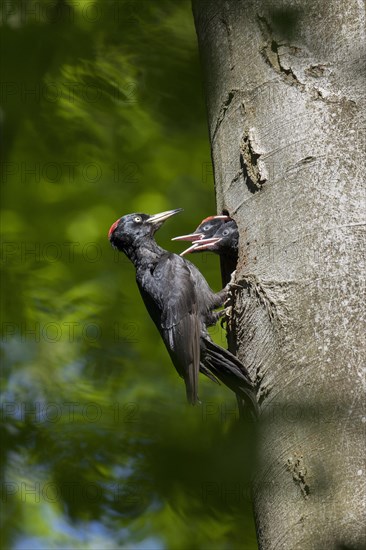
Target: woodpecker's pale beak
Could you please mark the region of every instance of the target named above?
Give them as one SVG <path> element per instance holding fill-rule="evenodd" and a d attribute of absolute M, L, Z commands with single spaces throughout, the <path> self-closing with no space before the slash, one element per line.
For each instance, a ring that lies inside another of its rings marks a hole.
<path fill-rule="evenodd" d="M 162 212 L 154 215 L 150 217 L 147 221 L 147 223 L 155 224 L 159 224 L 163 222 L 172 216 L 183 211 L 182 207 L 177 209 Z"/>
<path fill-rule="evenodd" d="M 201 223 L 196 230 L 196 232 L 189 234 L 175 237 L 170 240 L 175 241 L 187 241 L 192 242 L 197 241 L 204 238 L 204 233 L 197 231 L 204 223 L 213 220 L 221 220 L 230 221 L 231 219 L 229 216 L 225 215 L 218 215 L 214 216 L 210 216 L 201 222 Z"/>
<path fill-rule="evenodd" d="M 183 256 L 194 251 L 202 251 L 207 250 L 210 246 L 215 244 L 219 242 L 221 240 L 221 236 L 220 238 L 211 237 L 213 238 L 201 239 L 194 242 L 193 242 L 192 246 L 191 246 L 181 253 L 180 255 Z"/>
<path fill-rule="evenodd" d="M 187 241 L 191 242 L 196 241 L 202 238 L 203 238 L 204 235 L 201 233 L 191 233 L 193 234 L 189 234 L 175 237 L 170 240 L 175 241 Z"/>

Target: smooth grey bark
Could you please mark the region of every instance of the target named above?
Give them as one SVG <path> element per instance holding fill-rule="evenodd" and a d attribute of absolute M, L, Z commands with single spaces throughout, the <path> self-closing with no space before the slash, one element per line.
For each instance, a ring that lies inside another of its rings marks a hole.
<path fill-rule="evenodd" d="M 365 548 L 365 439 L 363 356 L 365 340 L 363 256 L 365 248 L 365 197 L 364 193 L 366 125 L 365 118 L 365 8 L 361 0 L 322 0 L 275 2 L 234 0 L 193 0 L 193 9 L 204 73 L 218 212 L 226 208 L 239 224 L 241 245 L 236 279 L 243 288 L 235 294 L 235 318 L 237 353 L 257 383 L 262 412 L 259 442 L 259 466 L 252 486 L 259 549 L 302 549 Z"/>

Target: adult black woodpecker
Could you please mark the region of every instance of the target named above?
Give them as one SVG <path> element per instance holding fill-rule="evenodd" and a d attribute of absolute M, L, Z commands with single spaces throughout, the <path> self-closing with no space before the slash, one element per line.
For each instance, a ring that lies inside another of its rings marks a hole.
<path fill-rule="evenodd" d="M 148 312 L 158 329 L 178 373 L 185 381 L 188 402 L 195 405 L 198 401 L 198 375 L 199 371 L 215 381 L 219 380 L 246 400 L 255 415 L 257 411 L 257 404 L 253 385 L 247 372 L 238 359 L 229 352 L 212 343 L 205 328 L 217 320 L 215 309 L 223 305 L 227 297 L 227 288 L 215 294 L 195 265 L 178 255 L 169 252 L 158 245 L 153 237 L 155 233 L 167 219 L 181 211 L 177 209 L 153 215 L 138 213 L 126 215 L 117 220 L 110 228 L 108 236 L 112 246 L 125 253 L 136 268 L 136 281 Z"/>
<path fill-rule="evenodd" d="M 239 234 L 237 224 L 233 219 L 226 215 L 218 215 L 204 219 L 194 232 L 190 234 L 176 237 L 171 240 L 179 240 L 192 242 L 191 246 L 181 253 L 181 256 L 191 253 L 209 251 L 219 255 L 223 286 L 228 285 L 232 273 L 236 268 L 238 257 L 238 252 Z"/>

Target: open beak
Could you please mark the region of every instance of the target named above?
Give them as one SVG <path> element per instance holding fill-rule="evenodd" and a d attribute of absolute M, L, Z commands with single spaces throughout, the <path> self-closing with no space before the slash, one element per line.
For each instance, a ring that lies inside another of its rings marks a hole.
<path fill-rule="evenodd" d="M 203 238 L 204 235 L 201 233 L 192 233 L 190 234 L 184 235 L 175 237 L 170 240 L 175 241 L 187 241 L 192 242 L 200 239 Z"/>
<path fill-rule="evenodd" d="M 193 233 L 175 237 L 170 240 L 175 241 L 187 241 L 192 242 L 197 241 L 204 238 L 204 233 L 196 232 Z M 227 221 L 229 221 L 232 219 L 227 215 L 217 215 L 215 216 L 210 216 L 201 222 L 200 226 L 201 225 L 206 221 L 219 219 Z M 189 249 L 183 253 L 187 253 Z"/>
<path fill-rule="evenodd" d="M 180 256 L 184 256 L 188 253 L 195 251 L 203 251 L 208 249 L 211 245 L 215 244 L 221 240 L 221 236 L 220 238 L 211 237 L 213 238 L 201 239 L 196 241 L 188 248 L 181 253 Z"/>
<path fill-rule="evenodd" d="M 177 209 L 162 212 L 154 215 L 150 217 L 147 221 L 147 223 L 155 224 L 159 224 L 163 222 L 172 216 L 183 211 L 182 207 Z"/>
<path fill-rule="evenodd" d="M 183 256 L 194 251 L 194 249 L 195 251 L 198 245 L 198 243 L 194 243 L 194 244 L 182 252 L 181 251 L 180 256 Z"/>

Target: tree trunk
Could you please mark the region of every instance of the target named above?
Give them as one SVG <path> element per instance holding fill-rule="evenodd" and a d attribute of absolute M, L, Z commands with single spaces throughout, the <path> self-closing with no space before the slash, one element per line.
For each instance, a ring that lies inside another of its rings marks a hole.
<path fill-rule="evenodd" d="M 365 461 L 362 361 L 365 327 L 361 323 L 364 281 L 361 263 L 364 247 L 364 155 L 366 132 L 365 112 L 364 5 L 358 0 L 316 0 L 302 3 L 228 0 L 193 0 L 193 9 L 204 73 L 218 210 L 226 208 L 239 224 L 240 250 L 236 279 L 243 289 L 236 291 L 235 316 L 237 354 L 257 382 L 261 409 L 258 467 L 253 484 L 253 497 L 259 549 L 306 549 L 365 548 Z"/>

